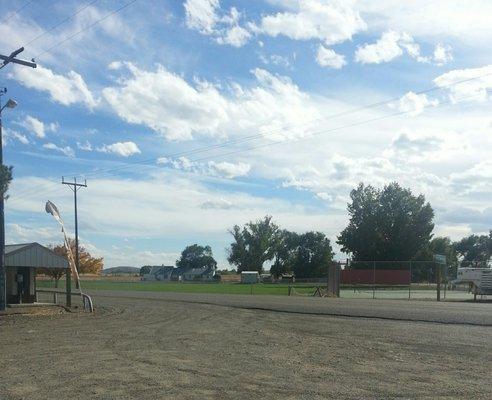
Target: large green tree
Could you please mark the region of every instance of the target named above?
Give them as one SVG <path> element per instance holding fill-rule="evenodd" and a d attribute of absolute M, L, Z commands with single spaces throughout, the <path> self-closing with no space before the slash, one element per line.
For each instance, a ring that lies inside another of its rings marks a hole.
<path fill-rule="evenodd" d="M 296 278 L 319 278 L 327 276 L 327 271 L 329 263 L 331 262 L 334 255 L 330 241 L 323 233 L 311 231 L 298 235 L 298 245 L 296 250 L 292 269 Z"/>
<path fill-rule="evenodd" d="M 348 225 L 340 234 L 337 242 L 341 247 L 343 252 L 352 254 L 354 260 L 411 260 L 430 243 L 434 226 L 433 221 L 434 214 L 432 208 L 423 195 L 414 196 L 409 189 L 403 188 L 397 183 L 388 184 L 381 190 L 362 183 L 350 193 L 351 201 L 348 205 L 348 210 L 350 219 Z"/>
<path fill-rule="evenodd" d="M 462 239 L 454 244 L 455 249 L 458 254 L 463 267 L 477 265 L 485 266 L 489 263 L 492 256 L 492 229 L 488 235 L 471 235 Z"/>
<path fill-rule="evenodd" d="M 275 256 L 275 260 L 270 269 L 273 276 L 278 277 L 286 273 L 294 273 L 296 278 L 318 278 L 326 276 L 327 272 L 327 268 L 333 257 L 333 253 L 330 241 L 323 233 L 312 231 L 300 234 L 284 230 L 280 234 L 280 238 Z"/>
<path fill-rule="evenodd" d="M 447 268 L 446 272 L 448 279 L 453 279 L 456 277 L 458 265 L 458 256 L 453 243 L 449 237 L 434 237 L 425 248 L 423 248 L 415 258 L 416 262 L 412 264 L 412 282 L 433 281 L 435 280 L 435 270 L 434 255 L 436 254 L 445 255 Z"/>
<path fill-rule="evenodd" d="M 245 271 L 255 271 L 262 272 L 264 263 L 273 259 L 277 250 L 280 237 L 280 232 L 278 226 L 272 222 L 272 216 L 267 216 L 262 219 L 254 222 L 249 222 L 242 228 L 237 225 L 234 226 L 230 232 L 234 240 L 230 246 L 228 260 L 230 264 L 237 266 L 238 272 Z"/>
<path fill-rule="evenodd" d="M 194 268 L 202 268 L 206 267 L 216 269 L 217 263 L 213 256 L 213 254 L 210 246 L 203 246 L 196 244 L 188 246 L 182 251 L 180 258 L 176 261 L 176 265 L 184 270 L 188 270 Z"/>

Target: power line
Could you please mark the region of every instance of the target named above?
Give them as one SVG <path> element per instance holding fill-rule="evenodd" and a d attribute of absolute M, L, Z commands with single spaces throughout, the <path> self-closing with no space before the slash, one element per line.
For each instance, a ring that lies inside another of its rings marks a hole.
<path fill-rule="evenodd" d="M 75 37 L 91 28 L 115 14 L 121 11 L 134 3 L 139 0 L 132 0 L 120 7 L 114 10 L 92 23 L 80 30 L 71 35 L 38 54 L 34 58 L 36 59 L 43 55 L 60 46 L 64 44 Z"/>
<path fill-rule="evenodd" d="M 341 130 L 374 122 L 390 118 L 411 113 L 414 110 L 409 110 L 407 111 L 401 111 L 386 115 L 348 124 L 332 128 L 320 130 L 300 138 L 294 141 L 298 141 L 314 137 L 322 134 L 331 133 Z M 241 149 L 234 151 L 191 160 L 189 161 L 196 163 L 211 159 L 216 159 L 251 151 L 256 149 L 268 147 L 280 144 L 292 143 L 293 141 L 287 140 L 279 140 L 250 147 L 245 149 Z M 449 100 L 441 103 L 436 106 L 429 104 L 423 107 L 423 109 L 434 108 L 453 103 Z M 33 194 L 37 194 L 39 192 L 34 192 L 32 193 L 22 193 L 20 196 L 16 195 L 15 199 L 17 200 L 27 196 L 28 197 Z M 464 100 L 473 96 L 473 95 L 459 98 L 458 101 Z M 109 175 L 117 169 L 104 171 Z M 132 164 L 127 166 L 135 168 L 135 164 Z M 93 173 L 93 177 L 99 175 Z M 91 176 L 90 173 L 84 176 Z M 153 159 L 154 162 L 157 159 Z"/>
<path fill-rule="evenodd" d="M 122 166 L 104 169 L 101 168 L 91 172 L 82 174 L 75 172 L 70 175 L 86 177 L 93 177 L 106 172 L 113 172 L 125 170 L 143 164 L 154 163 L 160 158 L 173 158 L 198 154 L 221 148 L 254 140 L 264 138 L 267 134 L 282 133 L 290 130 L 288 129 L 279 129 L 257 134 L 250 135 L 216 144 L 164 155 L 160 157 L 156 158 L 155 157 L 130 163 L 126 163 Z M 373 103 L 358 107 L 306 122 L 302 124 L 291 125 L 291 129 L 302 127 L 317 122 L 333 119 L 365 110 L 379 107 L 383 105 L 389 104 L 399 100 L 402 96 L 390 98 L 386 100 Z M 492 73 L 488 73 L 454 82 L 440 86 L 435 86 L 415 92 L 417 94 L 423 94 L 451 87 L 460 84 L 475 80 L 492 75 Z"/>
<path fill-rule="evenodd" d="M 45 30 L 25 44 L 24 45 L 23 47 L 26 47 L 52 31 L 73 18 L 81 12 L 98 1 L 100 0 L 92 0 L 77 10 L 72 14 L 49 28 Z"/>
<path fill-rule="evenodd" d="M 17 14 L 33 2 L 35 0 L 32 0 L 28 1 L 22 6 L 15 10 L 11 12 L 5 17 L 0 21 L 2 24 L 6 22 L 12 18 L 13 16 Z"/>

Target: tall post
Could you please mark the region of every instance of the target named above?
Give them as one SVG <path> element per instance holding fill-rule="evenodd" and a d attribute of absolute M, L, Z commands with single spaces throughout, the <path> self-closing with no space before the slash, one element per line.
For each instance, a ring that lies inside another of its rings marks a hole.
<path fill-rule="evenodd" d="M 409 289 L 408 298 L 410 301 L 411 297 L 411 292 L 412 276 L 412 261 L 409 261 Z"/>
<path fill-rule="evenodd" d="M 6 279 L 5 256 L 5 235 L 4 212 L 4 193 L 1 193 L 0 200 L 0 311 L 6 310 Z M 0 166 L 3 166 L 3 144 L 2 121 L 2 110 L 1 97 L 6 91 L 6 89 L 2 89 L 0 92 Z"/>
<path fill-rule="evenodd" d="M 80 271 L 79 264 L 79 251 L 78 228 L 78 211 L 77 196 L 77 192 L 80 187 L 87 187 L 86 180 L 83 184 L 77 183 L 76 177 L 73 182 L 66 182 L 62 176 L 62 184 L 68 185 L 74 193 L 74 200 L 75 222 L 75 264 L 77 271 Z M 78 279 L 76 285 L 76 289 L 80 289 Z"/>
<path fill-rule="evenodd" d="M 440 301 L 441 297 L 441 264 L 437 263 L 435 263 L 436 267 L 436 272 L 437 290 L 437 301 Z"/>
<path fill-rule="evenodd" d="M 77 190 L 74 190 L 74 196 L 75 226 L 75 259 L 77 271 L 80 271 L 79 264 L 79 250 L 78 229 L 78 219 L 77 198 Z M 76 285 L 76 289 L 80 289 L 79 281 L 77 279 Z M 76 185 L 76 178 L 74 178 L 74 181 Z"/>
<path fill-rule="evenodd" d="M 373 299 L 375 299 L 376 282 L 376 263 L 377 262 L 373 261 Z"/>

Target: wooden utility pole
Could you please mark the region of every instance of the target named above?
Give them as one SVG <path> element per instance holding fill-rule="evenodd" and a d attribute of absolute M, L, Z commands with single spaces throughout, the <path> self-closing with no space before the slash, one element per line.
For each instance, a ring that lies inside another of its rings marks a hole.
<path fill-rule="evenodd" d="M 77 273 L 80 271 L 79 264 L 79 251 L 78 228 L 78 212 L 77 195 L 77 191 L 82 187 L 86 188 L 88 186 L 85 180 L 83 184 L 77 182 L 75 177 L 73 182 L 66 182 L 62 176 L 62 184 L 68 185 L 74 194 L 74 199 L 75 221 L 75 262 Z M 76 283 L 76 288 L 79 289 L 79 284 L 78 279 Z"/>

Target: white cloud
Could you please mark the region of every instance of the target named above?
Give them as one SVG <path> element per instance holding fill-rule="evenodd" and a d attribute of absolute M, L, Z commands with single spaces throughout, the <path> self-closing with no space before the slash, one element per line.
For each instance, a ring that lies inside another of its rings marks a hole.
<path fill-rule="evenodd" d="M 56 74 L 51 70 L 39 65 L 36 69 L 14 66 L 13 72 L 8 76 L 26 87 L 49 93 L 51 100 L 67 106 L 78 103 L 83 104 L 90 109 L 95 107 L 97 103 L 81 75 L 73 71 L 69 71 L 66 75 Z"/>
<path fill-rule="evenodd" d="M 48 143 L 43 145 L 43 148 L 60 152 L 64 154 L 68 157 L 74 157 L 75 155 L 74 151 L 73 150 L 70 146 L 60 147 L 53 143 Z"/>
<path fill-rule="evenodd" d="M 403 52 L 398 43 L 400 36 L 397 32 L 389 31 L 384 33 L 378 41 L 373 44 L 366 44 L 358 48 L 355 54 L 355 60 L 360 63 L 367 64 L 373 63 L 377 64 L 390 61 L 403 54 Z"/>
<path fill-rule="evenodd" d="M 239 163 L 222 162 L 218 162 L 210 161 L 208 164 L 209 168 L 213 171 L 218 175 L 231 179 L 237 177 L 249 175 L 248 174 L 251 168 L 249 164 L 239 162 Z"/>
<path fill-rule="evenodd" d="M 250 32 L 244 28 L 238 25 L 235 25 L 230 28 L 225 30 L 224 34 L 217 38 L 217 43 L 222 44 L 228 44 L 234 47 L 240 47 L 247 43 L 251 37 Z"/>
<path fill-rule="evenodd" d="M 84 142 L 86 143 L 77 142 L 77 148 L 83 151 L 91 151 L 94 149 L 89 141 Z"/>
<path fill-rule="evenodd" d="M 132 76 L 121 80 L 119 86 L 104 88 L 103 95 L 116 113 L 125 121 L 144 125 L 163 135 L 169 140 L 187 140 L 198 134 L 209 136 L 226 137 L 234 134 L 238 135 L 259 129 L 269 140 L 292 136 L 302 136 L 309 127 L 302 127 L 294 132 L 283 132 L 283 128 L 294 124 L 298 125 L 316 119 L 318 113 L 308 95 L 304 93 L 288 78 L 272 74 L 262 69 L 256 69 L 252 72 L 256 79 L 256 86 L 247 89 L 233 82 L 229 91 L 222 93 L 219 88 L 208 82 L 195 79 L 194 85 L 189 84 L 186 80 L 160 66 L 154 71 L 141 70 L 128 63 Z M 140 107 L 143 102 L 146 106 Z"/>
<path fill-rule="evenodd" d="M 299 0 L 294 6 L 292 10 L 271 15 L 267 15 L 263 16 L 259 25 L 254 27 L 255 32 L 264 34 L 275 37 L 281 35 L 288 37 L 295 40 L 306 40 L 317 39 L 323 41 L 326 45 L 330 45 L 343 42 L 351 39 L 354 34 L 366 29 L 366 25 L 358 13 L 352 6 L 352 2 L 348 1 L 333 1 L 329 2 L 317 0 Z"/>
<path fill-rule="evenodd" d="M 413 37 L 406 33 L 401 33 L 391 30 L 390 30 L 383 33 L 378 41 L 372 44 L 365 44 L 357 48 L 355 55 L 355 61 L 365 64 L 377 64 L 390 61 L 402 55 L 405 50 L 407 54 L 419 62 L 425 63 L 430 62 L 430 58 L 421 55 L 420 45 L 414 41 Z"/>
<path fill-rule="evenodd" d="M 141 153 L 141 152 L 137 145 L 134 142 L 128 141 L 126 142 L 119 142 L 108 145 L 104 145 L 101 147 L 97 148 L 97 151 L 106 153 L 110 153 L 118 155 L 124 157 L 128 157 L 132 155 Z"/>
<path fill-rule="evenodd" d="M 446 46 L 440 43 L 438 43 L 435 47 L 433 55 L 434 63 L 435 61 L 438 65 L 442 65 L 447 63 L 453 60 L 452 50 L 450 46 Z"/>
<path fill-rule="evenodd" d="M 229 179 L 248 175 L 250 171 L 251 167 L 249 164 L 240 162 L 236 163 L 226 162 L 227 161 L 220 162 L 210 161 L 206 163 L 202 162 L 195 162 L 183 156 L 176 159 L 170 159 L 163 157 L 158 159 L 157 164 L 170 166 L 175 169 L 198 174 L 209 175 Z"/>
<path fill-rule="evenodd" d="M 376 32 L 390 28 L 407 32 L 411 35 L 419 38 L 434 39 L 442 40 L 443 37 L 451 37 L 455 40 L 463 41 L 470 46 L 475 46 L 483 51 L 483 46 L 489 42 L 492 31 L 489 17 L 492 13 L 492 3 L 488 0 L 476 0 L 471 3 L 460 0 L 433 1 L 425 0 L 400 1 L 396 3 L 392 0 L 358 0 L 356 6 L 366 20 L 370 29 Z"/>
<path fill-rule="evenodd" d="M 225 199 L 219 198 L 220 199 L 208 200 L 202 203 L 200 207 L 203 209 L 231 209 L 234 207 L 233 203 Z"/>
<path fill-rule="evenodd" d="M 218 0 L 187 0 L 184 5 L 186 16 L 186 23 L 189 28 L 199 31 L 201 34 L 213 36 L 217 43 L 230 45 L 234 47 L 240 47 L 247 43 L 251 37 L 251 33 L 246 29 L 238 24 L 241 16 L 235 7 L 232 7 L 229 14 L 219 15 L 220 9 L 220 5 Z"/>
<path fill-rule="evenodd" d="M 110 63 L 109 63 L 107 67 L 110 70 L 116 70 L 120 69 L 123 65 L 124 64 L 120 61 L 114 61 Z"/>
<path fill-rule="evenodd" d="M 346 65 L 345 56 L 337 53 L 333 50 L 325 47 L 323 45 L 319 45 L 317 52 L 316 60 L 319 65 L 325 67 L 329 67 L 335 69 L 339 69 Z"/>
<path fill-rule="evenodd" d="M 29 131 L 29 133 L 34 134 L 36 137 L 40 138 L 44 138 L 45 136 L 45 124 L 37 118 L 27 115 L 25 119 L 19 124 Z"/>
<path fill-rule="evenodd" d="M 397 106 L 398 110 L 407 113 L 412 116 L 416 116 L 422 113 L 426 107 L 437 106 L 440 102 L 436 99 L 430 100 L 426 94 L 418 94 L 410 91 L 400 98 Z M 392 103 L 390 106 L 395 107 Z"/>
<path fill-rule="evenodd" d="M 485 101 L 489 97 L 487 91 L 492 88 L 492 65 L 488 65 L 480 68 L 475 68 L 454 70 L 441 75 L 434 79 L 434 83 L 439 87 L 448 88 L 450 98 L 453 102 L 457 102 L 463 100 Z"/>
<path fill-rule="evenodd" d="M 186 14 L 186 22 L 188 27 L 199 31 L 204 34 L 212 34 L 216 23 L 218 22 L 219 18 L 217 14 L 217 9 L 220 7 L 219 0 L 186 0 L 184 6 Z"/>
<path fill-rule="evenodd" d="M 29 139 L 24 135 L 14 130 L 13 130 L 5 128 L 3 130 L 3 143 L 2 141 L 3 146 L 7 145 L 13 138 L 22 144 L 26 145 L 30 143 Z"/>

